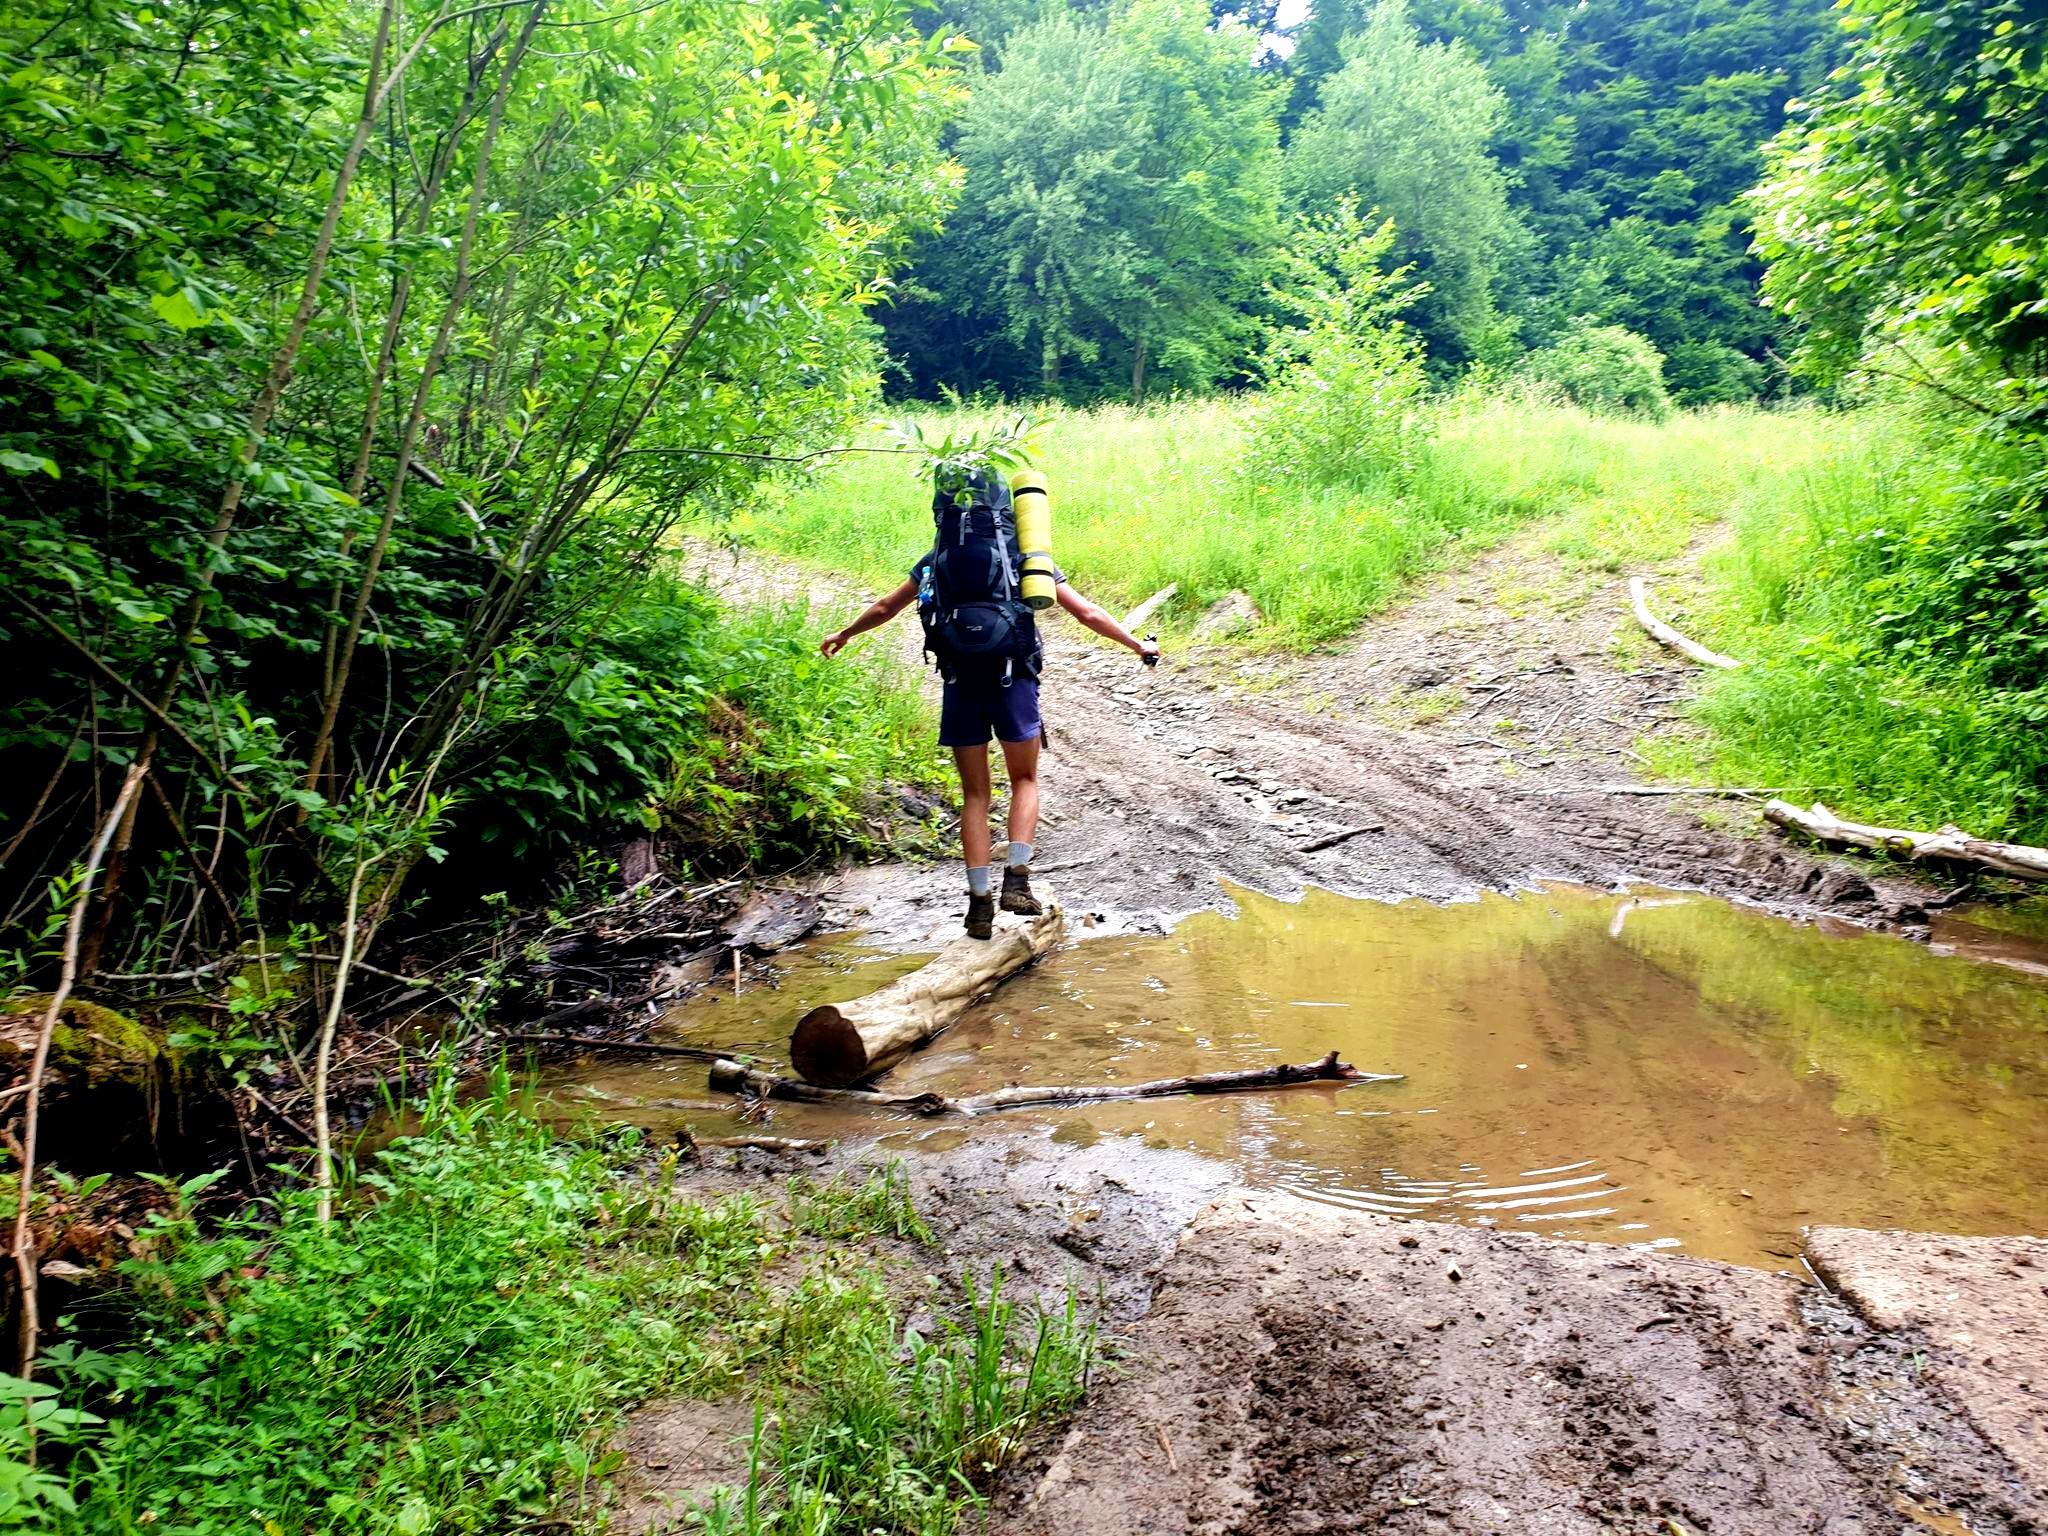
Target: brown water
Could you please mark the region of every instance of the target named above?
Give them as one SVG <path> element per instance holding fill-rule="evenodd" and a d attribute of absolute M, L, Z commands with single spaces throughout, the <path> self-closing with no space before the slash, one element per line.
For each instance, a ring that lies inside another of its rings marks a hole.
<path fill-rule="evenodd" d="M 1123 1135 L 1227 1158 L 1250 1179 L 1362 1209 L 1668 1248 L 1776 1268 L 1797 1252 L 1800 1227 L 1823 1223 L 1980 1233 L 2048 1230 L 2048 983 L 2023 971 L 1930 952 L 1894 938 L 1807 929 L 1699 896 L 1643 891 L 1627 897 L 1564 889 L 1450 906 L 1373 904 L 1316 893 L 1295 904 L 1242 893 L 1238 915 L 1197 914 L 1167 936 L 1077 943 L 1015 981 L 890 1077 L 891 1088 L 969 1092 L 1020 1082 L 1122 1082 L 1314 1057 L 1333 1047 L 1363 1069 L 1407 1073 L 1405 1083 L 1092 1106 L 1002 1120 L 1070 1140 Z M 778 989 L 706 995 L 671 1016 L 675 1037 L 776 1056 L 805 1007 L 867 991 L 918 962 L 825 940 L 788 956 Z M 704 1092 L 701 1064 L 671 1060 L 577 1063 L 550 1076 L 554 1099 L 667 1130 L 687 1121 L 710 1133 L 730 1124 L 729 1106 Z M 773 1125 L 781 1134 L 888 1135 L 911 1154 L 994 1131 L 782 1104 Z M 1962 951 L 1976 930 L 1951 922 L 1946 941 Z"/>

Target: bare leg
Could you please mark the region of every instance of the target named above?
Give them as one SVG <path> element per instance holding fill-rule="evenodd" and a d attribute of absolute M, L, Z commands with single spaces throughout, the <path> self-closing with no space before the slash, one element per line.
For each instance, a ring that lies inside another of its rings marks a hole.
<path fill-rule="evenodd" d="M 990 818 L 992 787 L 988 749 L 983 746 L 955 747 L 953 751 L 963 793 L 960 829 L 964 863 L 970 868 L 987 866 L 990 862 L 991 839 Z M 1033 816 L 1035 821 L 1036 791 L 1033 782 Z M 1011 819 L 1015 821 L 1014 800 Z"/>
<path fill-rule="evenodd" d="M 1040 801 L 1038 775 L 1041 740 L 1036 735 L 1027 741 L 1001 743 L 1010 785 L 1008 816 L 1008 837 L 1011 842 L 1035 843 Z"/>

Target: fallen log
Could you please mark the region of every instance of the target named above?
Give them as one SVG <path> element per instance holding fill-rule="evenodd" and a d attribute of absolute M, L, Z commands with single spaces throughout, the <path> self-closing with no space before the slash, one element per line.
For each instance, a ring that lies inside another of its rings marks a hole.
<path fill-rule="evenodd" d="M 1767 820 L 1833 846 L 1847 846 L 1902 856 L 1916 862 L 1949 862 L 1963 864 L 2025 879 L 2048 880 L 2048 849 L 1979 839 L 1951 824 L 1931 833 L 1887 828 L 1842 820 L 1820 802 L 1805 811 L 1776 798 L 1765 805 L 1764 814 Z"/>
<path fill-rule="evenodd" d="M 1647 580 L 1639 576 L 1630 578 L 1629 587 L 1632 608 L 1639 624 L 1660 643 L 1704 665 L 1722 669 L 1733 669 L 1742 665 L 1741 661 L 1717 653 L 1687 637 L 1652 613 L 1647 603 Z"/>
<path fill-rule="evenodd" d="M 992 939 L 957 938 L 924 966 L 865 998 L 813 1008 L 800 1019 L 791 1037 L 790 1060 L 797 1073 L 812 1084 L 844 1088 L 880 1074 L 941 1031 L 1004 980 L 1052 948 L 1064 934 L 1064 914 L 1057 901 L 1048 901 L 1042 915 L 1000 922 Z"/>
<path fill-rule="evenodd" d="M 1068 1106 L 1110 1101 L 1247 1091 L 1320 1082 L 1371 1083 L 1403 1081 L 1402 1074 L 1369 1074 L 1341 1061 L 1334 1050 L 1317 1061 L 1185 1076 L 1127 1085 L 1021 1086 L 953 1099 L 934 1093 L 898 1094 L 848 1088 L 827 1088 L 778 1076 L 725 1060 L 714 1065 L 709 1076 L 712 1089 L 786 1100 L 900 1110 L 924 1116 L 955 1115 L 970 1116 L 1019 1108 Z"/>

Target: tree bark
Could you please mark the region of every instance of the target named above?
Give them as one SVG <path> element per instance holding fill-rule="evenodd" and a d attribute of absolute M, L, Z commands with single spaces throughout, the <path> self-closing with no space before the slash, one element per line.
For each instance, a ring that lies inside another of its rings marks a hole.
<path fill-rule="evenodd" d="M 1629 588 L 1634 615 L 1643 628 L 1662 644 L 1704 665 L 1722 669 L 1732 669 L 1743 665 L 1740 661 L 1717 653 L 1687 637 L 1652 613 L 1648 606 L 1646 578 L 1630 577 Z"/>
<path fill-rule="evenodd" d="M 796 1071 L 811 1083 L 842 1089 L 881 1074 L 946 1027 L 1001 982 L 1047 952 L 1064 934 L 1064 913 L 1057 902 L 1049 902 L 1043 915 L 1001 924 L 990 941 L 963 938 L 952 941 L 925 966 L 864 999 L 813 1008 L 800 1019 L 791 1038 L 790 1059 Z"/>
<path fill-rule="evenodd" d="M 1820 842 L 1899 855 L 1916 862 L 1954 862 L 2024 879 L 2048 880 L 2048 849 L 1978 839 L 1951 824 L 1933 832 L 1899 830 L 1845 821 L 1818 802 L 1805 811 L 1776 798 L 1767 803 L 1763 814 L 1772 823 L 1802 832 Z"/>
<path fill-rule="evenodd" d="M 149 769 L 140 760 L 129 767 L 122 786 L 85 861 L 66 923 L 59 979 L 40 1020 L 27 1080 L 23 1128 L 17 1150 L 18 1179 L 11 1245 L 20 1291 L 18 1374 L 24 1381 L 32 1377 L 39 1338 L 38 1275 L 31 1223 L 42 1088 L 57 1025 L 82 969 L 81 942 L 95 879 L 118 828 L 124 824 Z"/>
<path fill-rule="evenodd" d="M 729 1060 L 715 1064 L 708 1078 L 715 1091 L 744 1092 L 777 1099 L 903 1110 L 925 1116 L 956 1114 L 967 1116 L 1027 1107 L 1076 1105 L 1096 1102 L 1244 1091 L 1320 1082 L 1390 1082 L 1404 1080 L 1401 1074 L 1370 1074 L 1340 1061 L 1335 1050 L 1316 1061 L 1179 1077 L 1125 1085 L 1020 1086 L 952 1099 L 935 1093 L 895 1094 L 844 1088 L 826 1088 L 761 1072 Z"/>

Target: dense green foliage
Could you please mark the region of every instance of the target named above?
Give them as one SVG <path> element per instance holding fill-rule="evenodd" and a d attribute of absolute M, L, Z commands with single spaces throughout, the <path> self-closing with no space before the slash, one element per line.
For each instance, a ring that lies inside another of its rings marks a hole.
<path fill-rule="evenodd" d="M 557 851 L 654 817 L 690 750 L 761 755 L 733 766 L 754 799 L 719 803 L 757 819 L 740 854 L 853 826 L 852 800 L 809 749 L 849 741 L 785 701 L 777 718 L 709 731 L 705 716 L 782 688 L 789 645 L 734 641 L 709 610 L 659 578 L 673 528 L 744 494 L 762 466 L 744 455 L 812 445 L 867 406 L 877 361 L 864 311 L 915 229 L 951 196 L 933 116 L 951 96 L 940 42 L 921 39 L 892 1 L 626 8 L 563 0 L 427 12 L 408 6 L 52 4 L 13 6 L 0 30 L 10 72 L 0 99 L 0 200 L 24 231 L 0 269 L 0 523 L 7 541 L 0 663 L 38 686 L 0 704 L 0 821 L 9 839 L 0 911 L 21 922 L 88 843 L 128 763 L 147 765 L 150 787 L 115 828 L 86 958 L 141 962 L 238 937 L 265 920 L 263 891 L 341 891 L 364 860 L 385 866 L 371 918 L 389 916 L 420 856 L 447 848 Z"/>
<path fill-rule="evenodd" d="M 2029 5 L 1851 1 L 1852 57 L 1770 149 L 1771 177 L 1758 194 L 1769 300 L 1804 325 L 1802 367 L 1886 403 L 1842 436 L 1828 471 L 1790 493 L 1769 518 L 1739 521 L 1736 549 L 1722 567 L 1722 603 L 1732 623 L 1750 626 L 1763 664 L 1738 678 L 1719 680 L 1704 704 L 1728 769 L 1835 784 L 1859 808 L 2042 840 L 2048 831 L 2048 452 L 2048 15 Z"/>
<path fill-rule="evenodd" d="M 1822 84 L 1841 47 L 1826 0 L 1317 0 L 1293 34 L 1237 51 L 1236 74 L 1256 72 L 1278 97 L 1285 181 L 1297 211 L 1317 217 L 1341 191 L 1396 222 L 1396 254 L 1431 282 L 1411 317 L 1440 380 L 1473 360 L 1505 365 L 1581 323 L 1620 326 L 1649 338 L 1666 360 L 1667 384 L 1681 405 L 1743 400 L 1786 384 L 1775 359 L 1790 349 L 1782 322 L 1754 302 L 1761 274 L 1742 197 L 1762 173 L 1762 144 L 1783 124 L 1787 101 Z M 968 119 L 1063 146 L 1065 155 L 986 155 L 980 127 L 961 129 L 966 176 L 960 212 L 945 233 L 920 243 L 909 299 L 882 312 L 891 345 L 913 392 L 996 390 L 1080 399 L 1134 398 L 1130 320 L 1094 256 L 1157 226 L 1173 180 L 1139 169 L 1147 116 L 1127 108 L 1128 129 L 1100 121 L 1108 76 L 1134 105 L 1188 77 L 1160 51 L 1114 48 L 1129 5 L 948 1 L 940 14 L 988 47 Z M 1120 196 L 1067 196 L 1034 231 L 1034 259 L 1069 261 L 1108 303 L 1074 319 L 1071 366 L 1053 376 L 1007 350 L 1018 330 L 1013 306 L 990 291 L 985 273 L 1005 247 L 1001 228 L 980 210 L 1114 185 Z M 1296 237 L 1289 229 L 1216 265 L 1208 297 L 1262 323 L 1270 311 L 1241 280 L 1283 267 Z M 1171 375 L 1181 385 L 1250 379 L 1259 344 L 1249 325 L 1223 325 L 1200 326 L 1203 368 Z M 1257 120 L 1217 108 L 1202 127 L 1223 129 L 1224 161 L 1262 153 Z M 1216 102 L 1239 102 L 1250 87 L 1220 74 L 1209 83 Z"/>
<path fill-rule="evenodd" d="M 1555 388 L 1566 400 L 1592 410 L 1661 419 L 1669 414 L 1672 405 L 1663 378 L 1663 359 L 1646 339 L 1620 327 L 1579 323 L 1548 346 L 1530 353 L 1516 371 L 1525 379 Z"/>
<path fill-rule="evenodd" d="M 1484 65 L 1463 42 L 1425 43 L 1412 28 L 1404 0 L 1379 0 L 1363 29 L 1343 42 L 1343 66 L 1321 83 L 1315 108 L 1296 127 L 1287 152 L 1287 178 L 1292 199 L 1309 215 L 1342 197 L 1351 197 L 1395 224 L 1395 253 L 1428 284 L 1411 316 L 1433 359 L 1447 368 L 1500 352 L 1502 328 L 1494 306 L 1501 261 L 1517 235 L 1509 213 L 1506 181 L 1491 149 L 1505 115 L 1505 97 L 1489 79 Z"/>
<path fill-rule="evenodd" d="M 662 1394 L 720 1396 L 743 1388 L 769 1418 L 758 1435 L 750 1484 L 730 1490 L 726 1511 L 754 1510 L 754 1531 L 950 1530 L 983 1464 L 999 1464 L 1027 1427 L 1072 1399 L 1090 1363 L 1091 1334 L 1069 1314 L 1025 1329 L 994 1281 L 967 1292 L 965 1327 L 905 1336 L 879 1271 L 852 1249 L 795 1264 L 784 1257 L 796 1239 L 773 1205 L 745 1196 L 703 1206 L 677 1189 L 675 1153 L 654 1159 L 629 1136 L 597 1144 L 561 1142 L 509 1105 L 501 1091 L 466 1108 L 437 1097 L 420 1131 L 380 1153 L 333 1224 L 317 1221 L 310 1192 L 287 1189 L 267 1208 L 203 1231 L 178 1196 L 143 1229 L 118 1286 L 85 1321 L 122 1341 L 104 1350 L 59 1343 L 48 1360 L 65 1403 L 98 1415 L 61 1433 L 60 1485 L 20 1511 L 43 1530 L 204 1536 L 233 1531 L 501 1531 L 531 1520 L 588 1513 L 620 1456 L 605 1444 L 626 1406 Z M 826 1226 L 844 1241 L 923 1234 L 898 1177 L 885 1170 L 862 1185 L 796 1186 L 797 1230 Z M 0 1473 L 22 1448 L 0 1431 Z"/>
<path fill-rule="evenodd" d="M 1208 9 L 1190 0 L 1129 0 L 1103 13 L 1054 12 L 1006 39 L 1002 73 L 984 76 L 965 108 L 955 148 L 972 191 L 919 267 L 917 296 L 891 319 L 901 333 L 918 337 L 907 360 L 916 386 L 972 390 L 992 382 L 1022 393 L 1101 392 L 1113 378 L 1119 391 L 1142 399 L 1150 379 L 1199 390 L 1228 375 L 1243 357 L 1251 331 L 1244 308 L 1257 294 L 1267 250 L 1278 236 L 1278 94 L 1251 67 L 1257 39 L 1239 25 L 1210 30 Z"/>

